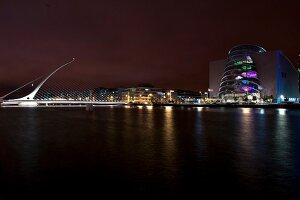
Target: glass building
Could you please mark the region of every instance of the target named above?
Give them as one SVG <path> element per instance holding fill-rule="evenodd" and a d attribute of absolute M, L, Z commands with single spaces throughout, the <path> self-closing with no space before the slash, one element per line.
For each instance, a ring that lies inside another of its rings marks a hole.
<path fill-rule="evenodd" d="M 240 45 L 236 46 L 229 51 L 226 66 L 223 73 L 220 85 L 219 92 L 219 96 L 223 98 L 248 97 L 253 97 L 260 98 L 260 92 L 262 88 L 260 84 L 259 75 L 257 70 L 256 65 L 252 58 L 252 55 L 257 54 L 263 54 L 267 51 L 261 47 L 253 45 Z"/>
<path fill-rule="evenodd" d="M 258 103 L 263 102 L 270 102 L 270 101 L 279 103 L 285 101 L 296 102 L 300 102 L 300 85 L 299 81 L 300 67 L 298 69 L 284 54 L 281 50 L 267 51 L 263 48 L 256 45 L 239 45 L 234 47 L 230 50 L 226 59 L 210 61 L 209 66 L 209 96 L 222 102 L 250 101 Z"/>

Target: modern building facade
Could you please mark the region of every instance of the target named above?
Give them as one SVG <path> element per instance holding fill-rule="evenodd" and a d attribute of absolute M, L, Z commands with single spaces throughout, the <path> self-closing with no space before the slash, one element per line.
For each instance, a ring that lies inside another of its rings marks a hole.
<path fill-rule="evenodd" d="M 188 90 L 170 89 L 163 89 L 159 88 L 142 86 L 137 86 L 139 87 L 127 88 L 122 92 L 122 102 L 129 103 L 142 104 L 146 104 L 150 105 L 155 104 L 197 104 L 201 102 L 202 95 L 200 93 Z"/>
<path fill-rule="evenodd" d="M 297 67 L 298 75 L 298 89 L 300 94 L 300 55 L 299 53 L 298 62 L 298 69 Z"/>
<path fill-rule="evenodd" d="M 155 89 L 157 88 L 150 87 L 146 87 L 142 86 L 143 87 L 138 87 L 126 88 L 122 93 L 122 101 L 126 103 L 148 104 L 150 105 L 156 102 L 160 99 L 159 90 Z"/>
<path fill-rule="evenodd" d="M 221 98 L 224 100 L 260 100 L 270 98 L 275 102 L 290 101 L 298 102 L 300 95 L 298 87 L 298 75 L 297 70 L 284 54 L 280 51 L 267 52 L 264 48 L 254 45 L 241 45 L 234 47 L 229 51 L 227 59 L 210 62 L 209 71 L 209 79 L 210 97 Z"/>
<path fill-rule="evenodd" d="M 266 52 L 263 48 L 256 46 L 246 45 L 242 45 L 233 48 L 229 52 L 227 61 L 221 81 L 218 95 L 223 98 L 226 97 L 242 97 L 246 95 L 250 94 L 254 97 L 260 98 L 260 93 L 262 89 L 259 78 L 257 70 L 256 65 L 250 56 L 257 54 L 263 54 Z"/>

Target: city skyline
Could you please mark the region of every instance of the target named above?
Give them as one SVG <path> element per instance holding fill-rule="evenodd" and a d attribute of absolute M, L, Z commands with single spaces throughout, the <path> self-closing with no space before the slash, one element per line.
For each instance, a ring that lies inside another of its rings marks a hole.
<path fill-rule="evenodd" d="M 82 1 L 60 1 L 50 0 L 40 1 L 30 0 L 25 2 L 9 1 L 0 2 L 0 23 L 3 28 L 0 34 L 1 41 L 0 52 L 0 91 L 2 95 L 22 84 L 50 71 L 73 57 L 78 60 L 74 63 L 74 69 L 65 79 L 72 79 L 80 74 L 82 80 L 99 82 L 99 86 L 112 87 L 124 86 L 128 87 L 140 83 L 149 82 L 160 88 L 171 88 L 190 89 L 196 91 L 203 91 L 208 89 L 208 67 L 210 61 L 227 57 L 227 50 L 238 44 L 256 44 L 264 47 L 267 51 L 282 50 L 295 65 L 298 58 L 300 38 L 298 36 L 300 32 L 298 23 L 297 8 L 298 2 L 294 0 L 284 2 L 278 1 L 255 1 L 250 4 L 233 1 L 220 2 L 216 1 L 205 2 L 191 1 L 184 3 L 177 1 L 90 1 L 88 5 Z"/>

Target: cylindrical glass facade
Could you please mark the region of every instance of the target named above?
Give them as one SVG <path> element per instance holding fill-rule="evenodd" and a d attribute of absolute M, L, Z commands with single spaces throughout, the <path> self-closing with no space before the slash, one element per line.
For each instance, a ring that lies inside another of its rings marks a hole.
<path fill-rule="evenodd" d="M 231 49 L 228 54 L 228 60 L 221 80 L 219 92 L 219 96 L 223 98 L 242 97 L 246 97 L 250 94 L 254 96 L 259 97 L 261 88 L 259 79 L 255 64 L 251 56 L 254 54 L 261 54 L 267 51 L 261 47 L 253 45 L 240 45 Z"/>

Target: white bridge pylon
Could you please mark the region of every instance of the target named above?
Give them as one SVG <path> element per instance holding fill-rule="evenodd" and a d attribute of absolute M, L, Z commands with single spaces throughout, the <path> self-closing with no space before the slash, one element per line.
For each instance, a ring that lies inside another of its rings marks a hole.
<path fill-rule="evenodd" d="M 75 61 L 75 58 L 72 59 L 72 60 L 64 64 L 58 68 L 46 77 L 35 89 L 35 90 L 28 95 L 24 97 L 17 99 L 14 100 L 22 100 L 20 101 L 24 100 L 26 101 L 27 100 L 34 100 L 34 98 L 36 94 L 45 82 L 53 75 L 58 71 L 64 67 L 70 64 Z"/>
<path fill-rule="evenodd" d="M 16 99 L 4 100 L 4 98 L 13 93 L 21 89 L 37 80 L 41 78 L 41 77 L 38 78 L 20 87 L 5 95 L 1 97 L 0 96 L 1 102 L 1 106 L 10 105 L 14 105 L 16 104 L 20 106 L 37 106 L 38 104 L 36 100 L 34 100 L 34 98 L 36 94 L 45 82 L 53 75 L 58 71 L 64 67 L 70 64 L 75 61 L 75 58 L 72 59 L 72 60 L 62 65 L 55 70 L 46 77 L 31 93 L 21 98 Z"/>
<path fill-rule="evenodd" d="M 37 106 L 40 104 L 49 105 L 47 104 L 58 105 L 64 105 L 62 104 L 70 105 L 74 105 L 79 104 L 77 105 L 88 104 L 105 104 L 103 105 L 112 104 L 123 104 L 120 102 L 106 102 L 86 101 L 74 101 L 62 100 L 58 101 L 54 100 L 38 100 L 34 99 L 34 98 L 40 89 L 47 80 L 57 72 L 68 65 L 75 61 L 74 57 L 72 60 L 62 65 L 55 70 L 39 83 L 37 87 L 29 94 L 23 97 L 15 99 L 4 100 L 7 96 L 21 89 L 37 80 L 41 78 L 42 76 L 20 87 L 5 95 L 1 97 L 0 98 L 0 105 L 3 106 Z"/>

